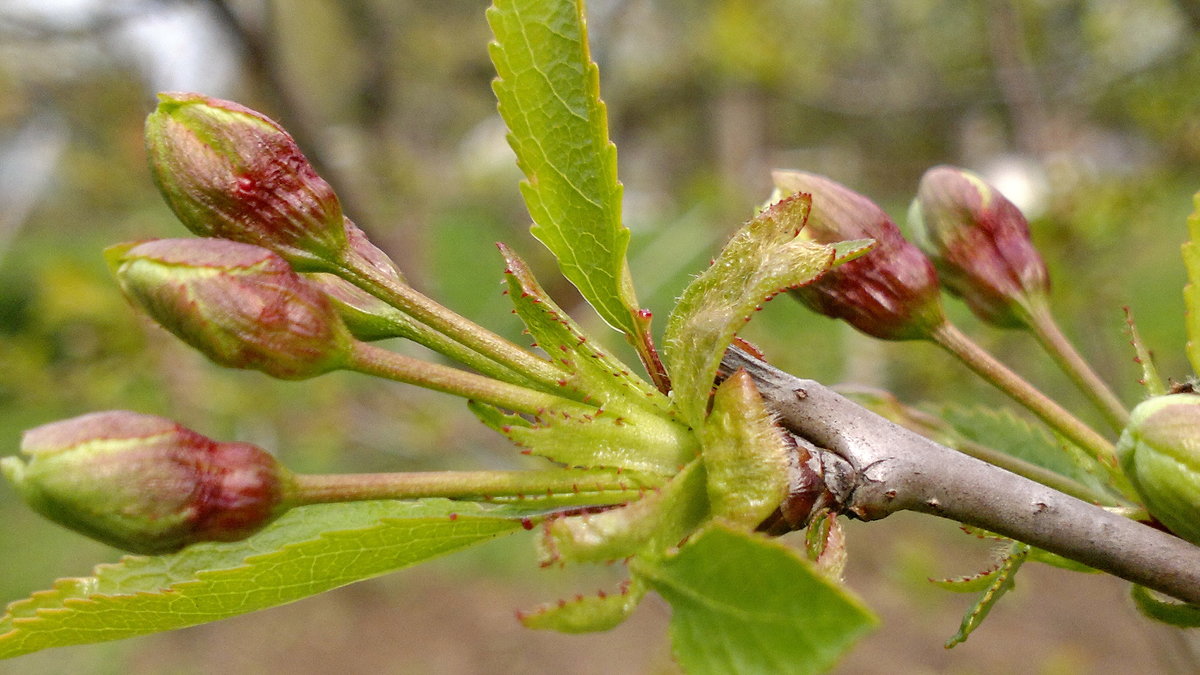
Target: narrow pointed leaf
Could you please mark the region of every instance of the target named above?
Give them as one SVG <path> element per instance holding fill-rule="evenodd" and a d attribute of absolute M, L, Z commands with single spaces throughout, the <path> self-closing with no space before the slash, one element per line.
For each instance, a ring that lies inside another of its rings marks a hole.
<path fill-rule="evenodd" d="M 486 14 L 496 39 L 489 51 L 499 77 L 493 83 L 501 115 L 509 129 L 508 140 L 526 177 L 520 188 L 534 223 L 531 232 L 554 253 L 564 274 L 609 324 L 631 336 L 642 331 L 626 258 L 629 232 L 621 222 L 622 185 L 617 180 L 616 150 L 608 135 L 606 107 L 599 97 L 599 74 L 589 54 L 582 3 L 559 0 L 497 0 Z"/>
<path fill-rule="evenodd" d="M 543 630 L 553 630 L 565 633 L 578 633 L 606 631 L 622 623 L 636 608 L 646 592 L 643 584 L 626 582 L 618 592 L 581 595 L 569 600 L 561 600 L 518 615 L 521 622 L 528 628 Z"/>
<path fill-rule="evenodd" d="M 601 345 L 589 338 L 567 313 L 557 306 L 533 276 L 525 262 L 504 244 L 499 247 L 505 259 L 509 295 L 520 318 L 536 341 L 555 363 L 570 375 L 563 381 L 564 395 L 579 399 L 587 398 L 590 403 L 613 410 L 644 409 L 656 414 L 665 414 L 671 409 L 668 398 L 632 372 L 627 365 L 604 351 Z"/>
<path fill-rule="evenodd" d="M 708 397 L 721 357 L 737 332 L 757 308 L 780 292 L 806 284 L 836 263 L 850 259 L 866 251 L 869 242 L 844 242 L 837 247 L 817 244 L 803 239 L 800 234 L 810 210 L 811 198 L 805 194 L 797 194 L 775 203 L 750 221 L 728 243 L 711 266 L 687 287 L 669 318 L 665 333 L 664 359 L 674 387 L 673 397 L 685 422 L 698 427 L 703 419 Z"/>
<path fill-rule="evenodd" d="M 1132 597 L 1137 607 L 1141 613 L 1149 618 L 1181 628 L 1200 628 L 1200 606 L 1182 603 L 1157 597 L 1153 592 L 1141 586 L 1133 585 L 1131 591 Z"/>
<path fill-rule="evenodd" d="M 843 587 L 834 583 L 794 551 L 759 534 L 739 532 L 715 523 L 691 538 L 678 554 L 657 563 L 638 559 L 631 566 L 633 571 L 673 606 L 670 628 L 674 654 L 690 675 L 737 673 L 819 673 L 828 670 L 842 654 L 877 621 L 869 610 Z"/>
<path fill-rule="evenodd" d="M 527 509 L 487 506 L 439 499 L 418 502 L 380 501 L 298 507 L 261 532 L 241 542 L 195 545 L 175 554 L 153 557 L 126 557 L 119 563 L 98 566 L 91 577 L 61 579 L 51 588 L 10 604 L 0 622 L 0 658 L 8 658 L 51 647 L 100 642 L 191 626 L 286 603 L 398 569 L 523 529 L 519 519 L 532 513 Z"/>
<path fill-rule="evenodd" d="M 1146 393 L 1152 397 L 1167 394 L 1167 388 L 1159 373 L 1150 351 L 1145 344 L 1135 324 L 1131 310 L 1125 307 L 1126 321 L 1129 332 L 1131 345 L 1135 351 L 1134 361 L 1140 365 L 1142 370 L 1142 378 L 1138 381 L 1146 389 Z"/>
<path fill-rule="evenodd" d="M 989 583 L 978 600 L 965 615 L 958 631 L 945 644 L 946 648 L 951 648 L 966 641 L 968 637 L 982 622 L 1003 595 L 1014 588 L 1016 574 L 1027 557 L 1030 546 L 1014 541 L 996 570 L 987 576 Z"/>

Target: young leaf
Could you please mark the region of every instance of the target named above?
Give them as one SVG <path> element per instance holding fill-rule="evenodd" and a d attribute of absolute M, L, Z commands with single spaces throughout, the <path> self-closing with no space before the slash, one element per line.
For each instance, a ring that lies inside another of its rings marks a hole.
<path fill-rule="evenodd" d="M 498 77 L 493 83 L 501 115 L 509 129 L 508 140 L 526 177 L 520 188 L 533 221 L 532 233 L 554 253 L 564 276 L 572 282 L 607 323 L 631 336 L 641 332 L 636 303 L 625 255 L 630 235 L 621 220 L 622 185 L 617 180 L 616 148 L 608 138 L 606 107 L 599 97 L 599 75 L 588 49 L 582 1 L 550 0 L 497 0 L 486 14 L 496 40 L 489 49 Z"/>
<path fill-rule="evenodd" d="M 631 570 L 672 605 L 670 631 L 675 655 L 685 670 L 692 675 L 711 673 L 820 673 L 832 666 L 843 653 L 877 621 L 868 609 L 845 589 L 830 580 L 794 551 L 759 534 L 740 532 L 715 523 L 691 538 L 678 554 L 658 562 L 642 559 L 631 562 Z"/>
<path fill-rule="evenodd" d="M 708 504 L 704 497 L 706 476 L 702 463 L 698 460 L 691 463 L 660 488 L 648 493 L 639 500 L 624 507 L 608 510 L 598 514 L 556 519 L 548 522 L 539 544 L 541 564 L 548 565 L 557 562 L 606 562 L 636 556 L 655 560 L 701 525 L 709 515 Z"/>
<path fill-rule="evenodd" d="M 790 441 L 776 424 L 748 374 L 740 369 L 718 387 L 714 396 L 712 410 L 700 432 L 705 466 L 708 474 L 707 489 L 713 515 L 752 531 L 780 506 L 788 492 L 788 445 Z"/>
<path fill-rule="evenodd" d="M 1200 628 L 1200 606 L 1181 603 L 1159 598 L 1151 591 L 1141 586 L 1133 585 L 1131 589 L 1131 594 L 1135 604 L 1141 613 L 1149 618 L 1181 628 Z"/>
<path fill-rule="evenodd" d="M 1167 388 L 1160 375 L 1149 350 L 1146 346 L 1136 326 L 1130 309 L 1125 307 L 1126 322 L 1130 337 L 1130 342 L 1135 351 L 1134 361 L 1142 367 L 1142 377 L 1139 381 L 1143 386 L 1150 397 L 1167 394 Z"/>
<path fill-rule="evenodd" d="M 990 582 L 974 606 L 965 615 L 959 629 L 954 636 L 947 641 L 944 647 L 949 648 L 965 642 L 968 637 L 982 622 L 1001 597 L 1015 586 L 1015 575 L 1028 555 L 1030 546 L 1014 541 L 997 568 L 981 577 Z"/>
<path fill-rule="evenodd" d="M 1186 310 L 1185 321 L 1187 340 L 1187 355 L 1195 374 L 1200 374 L 1200 191 L 1194 197 L 1194 210 L 1187 220 L 1190 241 L 1182 245 L 1181 250 L 1187 272 L 1188 281 L 1183 290 Z"/>
<path fill-rule="evenodd" d="M 560 367 L 571 375 L 563 384 L 564 395 L 615 411 L 632 412 L 631 408 L 648 410 L 656 414 L 666 414 L 670 409 L 670 399 L 633 373 L 624 363 L 606 353 L 586 335 L 567 313 L 557 306 L 536 280 L 522 259 L 504 244 L 497 244 L 505 260 L 509 295 L 520 318 L 536 341 Z"/>
<path fill-rule="evenodd" d="M 529 612 L 518 613 L 519 620 L 528 628 L 543 630 L 553 630 L 566 633 L 582 633 L 608 630 L 622 623 L 636 608 L 645 594 L 645 586 L 635 580 L 625 581 L 617 593 L 606 593 L 602 591 L 594 595 L 579 595 L 570 600 L 560 600 L 556 603 L 544 605 Z"/>
<path fill-rule="evenodd" d="M 97 566 L 92 577 L 60 579 L 51 588 L 10 604 L 0 622 L 0 658 L 8 658 L 51 647 L 108 641 L 199 624 L 283 604 L 471 546 L 522 529 L 521 519 L 532 514 L 531 510 L 434 499 L 417 502 L 379 501 L 309 506 L 294 509 L 261 532 L 241 542 L 195 545 L 175 554 L 153 557 L 125 557 L 120 563 Z"/>
<path fill-rule="evenodd" d="M 797 194 L 775 203 L 747 223 L 728 243 L 711 266 L 687 287 L 669 318 L 665 333 L 664 360 L 674 388 L 673 397 L 684 421 L 698 428 L 703 419 L 710 390 L 721 358 L 736 333 L 755 310 L 778 293 L 807 283 L 833 265 L 853 258 L 867 250 L 869 241 L 844 242 L 836 246 L 819 245 L 800 237 L 812 202 L 807 194 Z"/>

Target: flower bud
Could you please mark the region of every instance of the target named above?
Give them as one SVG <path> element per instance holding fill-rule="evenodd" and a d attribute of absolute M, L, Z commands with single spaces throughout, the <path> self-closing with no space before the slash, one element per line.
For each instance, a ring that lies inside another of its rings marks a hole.
<path fill-rule="evenodd" d="M 266 451 L 247 443 L 220 443 L 163 418 L 125 411 L 106 411 L 45 425 L 25 432 L 21 449 L 29 461 L 10 456 L 0 460 L 0 469 L 32 508 L 58 523 L 103 542 L 131 552 L 150 554 L 169 552 L 200 541 L 235 541 L 247 537 L 286 511 L 293 486 L 291 474 Z"/>
<path fill-rule="evenodd" d="M 224 238 L 269 248 L 303 269 L 328 269 L 328 263 L 342 259 L 347 247 L 344 219 L 338 198 L 331 187 L 315 171 L 291 137 L 279 125 L 262 114 L 232 102 L 186 93 L 161 93 L 156 111 L 148 116 L 144 130 L 152 175 L 169 206 L 189 230 L 201 236 Z"/>
<path fill-rule="evenodd" d="M 1129 423 L 1122 434 L 1117 449 L 1121 467 L 1143 499 L 1151 514 L 1174 533 L 1194 544 L 1200 545 L 1200 396 L 1192 393 L 1180 393 L 1152 398 L 1141 403 L 1132 411 Z"/>
<path fill-rule="evenodd" d="M 342 367 L 349 353 L 352 338 L 326 296 L 299 275 L 279 256 L 265 248 L 220 239 L 166 239 L 113 247 L 107 252 L 124 293 L 162 326 L 222 366 L 259 370 L 281 379 L 305 379 Z"/>
<path fill-rule="evenodd" d="M 861 332 L 881 339 L 898 340 L 925 338 L 945 320 L 941 304 L 937 276 L 928 258 L 903 238 L 897 227 L 882 209 L 865 197 L 827 178 L 799 171 L 777 171 L 773 175 L 777 191 L 785 193 L 805 192 L 812 195 L 812 209 L 802 234 L 819 243 L 829 244 L 845 240 L 868 238 L 875 239 L 875 246 L 863 256 L 835 267 L 809 284 L 792 292 L 813 310 L 826 316 L 845 320 Z"/>
<path fill-rule="evenodd" d="M 909 232 L 918 246 L 931 257 L 938 272 L 949 291 L 961 297 L 979 318 L 994 325 L 1005 327 L 1021 327 L 1027 324 L 1031 307 L 1045 302 L 1050 287 L 1045 263 L 1032 244 L 1027 221 L 1016 206 L 976 174 L 951 166 L 938 166 L 927 171 L 921 179 L 918 194 L 909 211 Z"/>

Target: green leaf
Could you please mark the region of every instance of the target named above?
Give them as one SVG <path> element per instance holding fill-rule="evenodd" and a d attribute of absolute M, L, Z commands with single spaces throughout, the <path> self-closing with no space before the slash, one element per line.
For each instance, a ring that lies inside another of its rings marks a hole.
<path fill-rule="evenodd" d="M 1139 381 L 1146 390 L 1147 394 L 1152 397 L 1167 394 L 1167 388 L 1158 371 L 1150 351 L 1146 346 L 1136 326 L 1130 309 L 1125 307 L 1126 321 L 1130 336 L 1130 341 L 1135 351 L 1134 361 L 1140 365 L 1142 370 L 1142 377 Z"/>
<path fill-rule="evenodd" d="M 1188 280 L 1183 292 L 1185 303 L 1185 323 L 1187 339 L 1187 356 L 1195 374 L 1200 375 L 1200 191 L 1194 197 L 1194 210 L 1187 220 L 1190 241 L 1182 245 L 1182 255 L 1187 272 Z"/>
<path fill-rule="evenodd" d="M 617 180 L 616 148 L 608 137 L 606 108 L 599 96 L 599 70 L 591 60 L 586 35 L 582 1 L 550 0 L 497 0 L 486 14 L 496 40 L 488 50 L 499 77 L 493 83 L 501 115 L 509 129 L 508 140 L 526 177 L 520 188 L 533 221 L 532 233 L 556 255 L 563 274 L 608 323 L 631 337 L 642 329 L 625 255 L 630 235 L 621 220 L 622 185 Z"/>
<path fill-rule="evenodd" d="M 988 581 L 981 596 L 964 617 L 959 629 L 945 644 L 945 648 L 951 648 L 966 641 L 969 635 L 980 625 L 1001 597 L 1014 588 L 1016 574 L 1028 555 L 1030 549 L 1028 545 L 1014 541 L 996 569 L 981 576 L 980 581 Z"/>
<path fill-rule="evenodd" d="M 782 430 L 777 426 L 748 374 L 740 370 L 722 383 L 714 395 L 713 408 L 700 432 L 704 461 L 708 474 L 707 489 L 713 515 L 752 531 L 782 504 L 788 492 L 789 460 L 787 441 Z"/>
<path fill-rule="evenodd" d="M 636 608 L 645 594 L 645 587 L 641 583 L 626 581 L 617 593 L 602 593 L 595 595 L 579 595 L 572 599 L 544 605 L 529 612 L 518 613 L 519 620 L 528 628 L 573 633 L 595 632 L 608 630 L 622 623 Z"/>
<path fill-rule="evenodd" d="M 543 565 L 559 562 L 609 562 L 635 556 L 656 559 L 701 525 L 710 514 L 705 496 L 706 476 L 703 463 L 695 459 L 662 487 L 648 492 L 639 500 L 623 507 L 608 510 L 598 514 L 555 519 L 546 526 L 544 535 L 538 542 Z"/>
<path fill-rule="evenodd" d="M 437 499 L 417 502 L 379 501 L 308 506 L 294 509 L 261 532 L 241 542 L 195 545 L 175 554 L 153 557 L 124 557 L 120 563 L 97 566 L 92 577 L 60 579 L 51 588 L 10 604 L 0 622 L 0 658 L 8 658 L 51 647 L 108 641 L 195 625 L 283 604 L 471 546 L 522 529 L 521 519 L 533 513 L 527 509 L 491 506 Z"/>
<path fill-rule="evenodd" d="M 818 673 L 829 669 L 852 644 L 877 622 L 872 613 L 844 588 L 830 581 L 807 561 L 778 542 L 755 533 L 739 532 L 715 523 L 690 539 L 677 555 L 656 562 L 639 559 L 631 562 L 631 570 L 672 605 L 670 630 L 675 656 L 688 673 Z"/>
<path fill-rule="evenodd" d="M 674 388 L 673 397 L 684 421 L 698 428 L 704 417 L 709 393 L 721 358 L 736 333 L 756 309 L 780 292 L 806 284 L 833 265 L 861 254 L 867 250 L 868 242 L 844 242 L 837 247 L 817 244 L 803 239 L 800 234 L 810 211 L 810 195 L 798 194 L 776 202 L 746 224 L 728 243 L 711 266 L 687 287 L 671 314 L 665 331 L 664 360 Z"/>
<path fill-rule="evenodd" d="M 1100 494 L 1106 494 L 1105 483 L 1094 474 L 1087 471 L 1068 454 L 1063 452 L 1061 442 L 1070 450 L 1076 449 L 1064 440 L 1058 439 L 1040 426 L 1036 426 L 1018 417 L 1010 410 L 1003 408 L 970 407 L 950 405 L 941 410 L 939 416 L 953 427 L 955 431 L 967 439 L 1073 479 Z"/>
<path fill-rule="evenodd" d="M 571 376 L 562 383 L 565 395 L 624 414 L 640 409 L 664 416 L 672 409 L 670 400 L 651 385 L 632 373 L 627 365 L 607 353 L 583 332 L 567 313 L 557 306 L 533 276 L 523 260 L 503 244 L 498 244 L 506 263 L 508 293 L 518 315 L 536 341 L 557 365 L 565 369 Z"/>
<path fill-rule="evenodd" d="M 575 467 L 614 467 L 671 476 L 698 454 L 698 443 L 692 431 L 674 419 L 671 400 L 634 374 L 622 362 L 604 352 L 543 290 L 522 260 L 504 245 L 499 245 L 506 260 L 508 291 L 517 313 L 533 337 L 563 371 L 565 376 L 559 383 L 561 395 L 579 402 L 569 407 L 547 409 L 533 425 L 514 420 L 508 415 L 476 405 L 474 410 L 481 419 L 533 454 Z"/>
<path fill-rule="evenodd" d="M 1187 628 L 1200 628 L 1200 606 L 1173 601 L 1159 598 L 1151 591 L 1141 586 L 1132 585 L 1131 594 L 1136 606 L 1142 614 L 1154 620 L 1178 627 Z"/>

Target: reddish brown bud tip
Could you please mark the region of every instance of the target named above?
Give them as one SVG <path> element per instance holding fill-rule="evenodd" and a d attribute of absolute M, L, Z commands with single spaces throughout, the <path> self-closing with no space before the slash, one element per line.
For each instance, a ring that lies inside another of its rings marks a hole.
<path fill-rule="evenodd" d="M 794 291 L 795 295 L 816 312 L 846 321 L 863 333 L 887 340 L 923 339 L 945 321 L 940 299 L 937 275 L 929 259 L 903 237 L 894 223 L 881 208 L 865 197 L 827 178 L 803 172 L 777 171 L 773 175 L 777 190 L 786 193 L 804 192 L 812 195 L 812 207 L 803 234 L 819 243 L 829 244 L 846 240 L 870 238 L 876 241 L 872 250 L 858 258 L 835 267 L 811 283 Z"/>
<path fill-rule="evenodd" d="M 347 246 L 340 203 L 332 188 L 317 174 L 289 134 L 267 116 L 235 103 L 189 93 L 162 93 L 156 110 L 146 120 L 145 135 L 151 170 L 158 187 L 173 211 L 190 230 L 202 236 L 225 238 L 269 248 L 305 269 L 328 269 L 330 262 L 342 259 Z"/>
<path fill-rule="evenodd" d="M 242 540 L 284 512 L 292 486 L 291 474 L 263 449 L 244 443 L 219 443 L 164 418 L 124 411 L 106 411 L 49 424 L 25 432 L 21 451 L 30 458 L 26 464 L 16 457 L 0 459 L 0 467 L 31 507 L 60 524 L 121 549 L 139 553 L 166 553 L 195 542 Z"/>
<path fill-rule="evenodd" d="M 1050 286 L 1046 266 L 1031 242 L 1028 223 L 1016 206 L 976 174 L 955 167 L 939 166 L 927 171 L 921 180 L 918 194 L 909 211 L 909 230 L 914 240 L 932 259 L 948 290 L 964 299 L 973 312 L 983 320 L 997 326 L 1018 327 L 1027 325 L 1031 308 L 1045 301 Z"/>
<path fill-rule="evenodd" d="M 342 367 L 349 353 L 352 338 L 327 297 L 299 275 L 278 255 L 263 248 L 220 239 L 170 239 L 113 247 L 108 253 L 124 293 L 161 325 L 217 363 L 228 367 L 256 369 L 282 379 L 304 379 Z"/>

